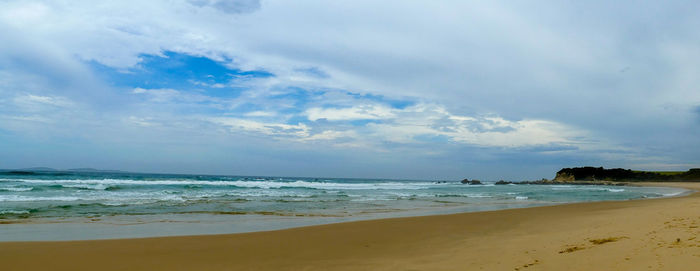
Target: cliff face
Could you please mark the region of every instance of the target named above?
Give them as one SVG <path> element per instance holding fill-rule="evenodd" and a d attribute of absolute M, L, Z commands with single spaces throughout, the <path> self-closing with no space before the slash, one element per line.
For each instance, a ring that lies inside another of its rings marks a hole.
<path fill-rule="evenodd" d="M 575 179 L 574 175 L 572 175 L 566 172 L 560 172 L 557 172 L 556 176 L 553 181 L 562 182 L 571 182 L 575 181 Z"/>

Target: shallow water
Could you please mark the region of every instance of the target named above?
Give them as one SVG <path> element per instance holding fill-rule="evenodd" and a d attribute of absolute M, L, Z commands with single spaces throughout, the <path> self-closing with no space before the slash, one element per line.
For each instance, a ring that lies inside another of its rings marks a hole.
<path fill-rule="evenodd" d="M 44 240 L 85 239 L 239 232 L 277 229 L 298 226 L 387 217 L 438 214 L 516 208 L 587 201 L 621 200 L 678 195 L 685 190 L 676 188 L 551 185 L 465 185 L 458 182 L 441 182 L 422 180 L 351 179 L 327 178 L 257 177 L 114 173 L 86 173 L 52 172 L 28 174 L 0 174 L 0 223 L 14 223 L 0 225 L 0 240 Z M 31 234 L 52 231 L 56 222 L 63 225 L 63 232 L 59 237 L 54 234 Z M 168 232 L 150 226 L 168 224 Z M 75 234 L 69 234 L 72 227 Z"/>

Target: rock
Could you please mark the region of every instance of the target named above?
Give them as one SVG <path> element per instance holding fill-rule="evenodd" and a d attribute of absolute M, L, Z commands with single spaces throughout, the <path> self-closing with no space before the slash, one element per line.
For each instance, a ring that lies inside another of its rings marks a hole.
<path fill-rule="evenodd" d="M 500 180 L 494 184 L 499 185 L 503 185 L 512 184 L 512 182 L 503 180 Z"/>
<path fill-rule="evenodd" d="M 475 185 L 479 185 L 483 183 L 482 182 L 478 180 L 475 179 L 470 181 L 471 180 L 469 180 L 465 178 L 466 179 L 464 179 L 460 182 L 463 184 Z"/>
<path fill-rule="evenodd" d="M 568 174 L 570 173 L 559 171 L 561 172 L 557 172 L 556 176 L 554 179 L 554 181 L 561 182 L 571 182 L 575 181 L 575 178 L 573 174 Z"/>

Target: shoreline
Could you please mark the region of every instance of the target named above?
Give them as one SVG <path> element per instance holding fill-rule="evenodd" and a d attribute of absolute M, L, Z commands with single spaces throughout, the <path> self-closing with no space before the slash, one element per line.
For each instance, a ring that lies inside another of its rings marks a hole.
<path fill-rule="evenodd" d="M 128 239 L 160 237 L 195 236 L 233 234 L 280 230 L 303 227 L 361 221 L 408 217 L 417 217 L 516 209 L 590 202 L 620 201 L 674 197 L 690 193 L 688 189 L 677 189 L 677 192 L 665 191 L 656 191 L 660 197 L 648 197 L 565 202 L 524 200 L 512 202 L 473 204 L 462 205 L 460 204 L 411 209 L 389 212 L 368 212 L 358 215 L 347 216 L 291 215 L 244 213 L 233 215 L 221 215 L 217 213 L 192 213 L 101 216 L 38 218 L 18 220 L 0 220 L 0 243 L 5 242 L 78 241 Z M 644 186 L 625 183 L 592 183 L 587 185 L 597 185 L 639 187 Z M 557 186 L 562 184 L 547 183 L 545 184 L 524 184 L 524 186 L 548 187 L 552 185 Z M 656 186 L 651 188 L 669 189 L 669 187 Z M 568 184 L 564 186 L 582 187 L 575 184 Z M 55 234 L 59 230 L 61 234 Z"/>
<path fill-rule="evenodd" d="M 498 269 L 513 270 L 536 266 L 540 269 L 568 269 L 579 270 L 602 269 L 665 269 L 675 266 L 680 270 L 688 270 L 690 262 L 700 260 L 700 241 L 694 237 L 699 234 L 700 217 L 696 214 L 700 207 L 700 183 L 632 183 L 644 186 L 679 187 L 696 191 L 688 194 L 661 198 L 619 201 L 588 202 L 492 211 L 411 217 L 389 218 L 327 224 L 279 230 L 232 234 L 75 241 L 0 242 L 0 258 L 9 269 L 36 270 L 45 269 L 48 265 L 57 270 L 94 269 L 95 265 L 107 270 L 128 269 L 134 270 L 167 269 L 179 270 L 254 269 L 278 270 L 319 269 L 391 269 Z"/>

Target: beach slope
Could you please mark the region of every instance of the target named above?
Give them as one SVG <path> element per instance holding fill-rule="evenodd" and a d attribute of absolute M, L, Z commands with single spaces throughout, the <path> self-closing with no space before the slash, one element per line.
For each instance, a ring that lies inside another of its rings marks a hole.
<path fill-rule="evenodd" d="M 461 214 L 374 220 L 305 227 L 267 232 L 220 235 L 88 241 L 50 242 L 0 242 L 0 260 L 3 270 L 697 270 L 700 259 L 700 195 L 696 193 L 689 196 L 659 199 L 569 204 L 565 205 Z M 700 190 L 700 183 L 664 183 L 657 186 L 677 186 Z"/>

